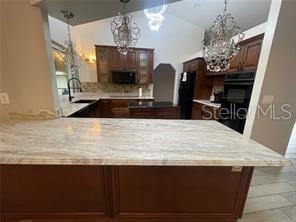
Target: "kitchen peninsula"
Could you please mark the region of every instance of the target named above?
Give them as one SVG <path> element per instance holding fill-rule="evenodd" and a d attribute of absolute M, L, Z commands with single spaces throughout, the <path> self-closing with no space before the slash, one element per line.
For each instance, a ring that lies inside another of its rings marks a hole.
<path fill-rule="evenodd" d="M 43 219 L 47 221 L 87 221 L 159 222 L 163 221 L 178 222 L 236 222 L 242 215 L 254 167 L 261 166 L 280 166 L 289 165 L 289 162 L 280 155 L 257 143 L 244 137 L 216 121 L 162 120 L 67 118 L 53 120 L 33 121 L 11 121 L 0 125 L 0 198 L 1 221 L 29 220 L 34 222 Z"/>

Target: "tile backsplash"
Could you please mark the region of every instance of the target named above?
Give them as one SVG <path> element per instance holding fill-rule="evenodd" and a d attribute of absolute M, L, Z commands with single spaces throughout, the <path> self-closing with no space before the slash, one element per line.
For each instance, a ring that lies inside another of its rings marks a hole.
<path fill-rule="evenodd" d="M 139 88 L 142 88 L 143 94 L 143 96 L 152 96 L 153 92 L 153 84 L 147 85 L 124 84 L 114 84 L 106 83 L 88 82 L 82 82 L 81 87 L 82 85 L 82 90 L 83 92 L 92 93 L 116 93 L 129 94 L 133 94 L 137 95 L 139 91 Z"/>

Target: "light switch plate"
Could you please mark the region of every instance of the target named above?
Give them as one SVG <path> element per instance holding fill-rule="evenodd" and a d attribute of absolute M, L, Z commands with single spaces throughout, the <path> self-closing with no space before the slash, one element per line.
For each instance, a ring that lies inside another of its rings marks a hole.
<path fill-rule="evenodd" d="M 9 98 L 7 93 L 0 93 L 0 103 L 3 104 L 9 104 L 10 103 Z"/>
<path fill-rule="evenodd" d="M 274 96 L 270 95 L 264 95 L 261 103 L 263 105 L 268 105 L 273 104 L 274 98 Z"/>

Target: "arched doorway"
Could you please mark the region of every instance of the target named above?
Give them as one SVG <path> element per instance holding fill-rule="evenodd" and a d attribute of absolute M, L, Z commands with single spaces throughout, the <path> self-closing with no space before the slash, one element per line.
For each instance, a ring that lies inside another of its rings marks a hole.
<path fill-rule="evenodd" d="M 154 69 L 153 76 L 153 95 L 155 99 L 155 101 L 160 102 L 173 102 L 174 98 L 174 93 L 175 77 L 176 71 L 171 64 L 160 64 Z"/>

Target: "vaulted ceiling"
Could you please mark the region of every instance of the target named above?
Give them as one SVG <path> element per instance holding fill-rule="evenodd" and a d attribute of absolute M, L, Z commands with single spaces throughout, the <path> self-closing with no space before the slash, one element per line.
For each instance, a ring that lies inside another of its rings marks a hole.
<path fill-rule="evenodd" d="M 167 12 L 168 13 L 182 19 L 201 27 L 208 28 L 213 22 L 218 14 L 223 13 L 224 4 L 224 0 L 131 0 L 128 4 L 127 9 L 130 12 L 140 11 L 141 10 L 162 4 L 165 1 L 169 4 Z M 36 4 L 45 8 L 51 16 L 63 21 L 66 21 L 60 11 L 63 10 L 68 10 L 74 13 L 75 17 L 70 20 L 71 25 L 77 25 L 112 17 L 117 15 L 122 8 L 119 0 L 38 0 Z M 245 30 L 267 21 L 271 0 L 229 0 L 229 10 L 236 19 L 240 27 Z"/>
<path fill-rule="evenodd" d="M 210 27 L 213 23 L 218 14 L 222 14 L 224 7 L 224 0 L 184 0 L 169 5 L 167 12 L 171 14 L 181 18 L 187 21 L 206 28 Z M 228 8 L 231 13 L 236 19 L 240 27 L 245 30 L 267 21 L 268 14 L 270 8 L 271 0 L 228 0 Z"/>
<path fill-rule="evenodd" d="M 43 7 L 46 9 L 49 15 L 58 19 L 65 22 L 66 21 L 62 14 L 61 15 L 61 10 L 66 10 L 70 11 L 74 14 L 74 18 L 70 19 L 70 25 L 78 25 L 94 21 L 112 17 L 117 16 L 118 12 L 122 10 L 122 5 L 120 0 L 39 0 L 34 4 Z M 127 11 L 132 12 L 139 11 L 148 8 L 154 7 L 160 5 L 165 1 L 168 3 L 176 2 L 181 0 L 130 0 L 127 6 Z"/>

